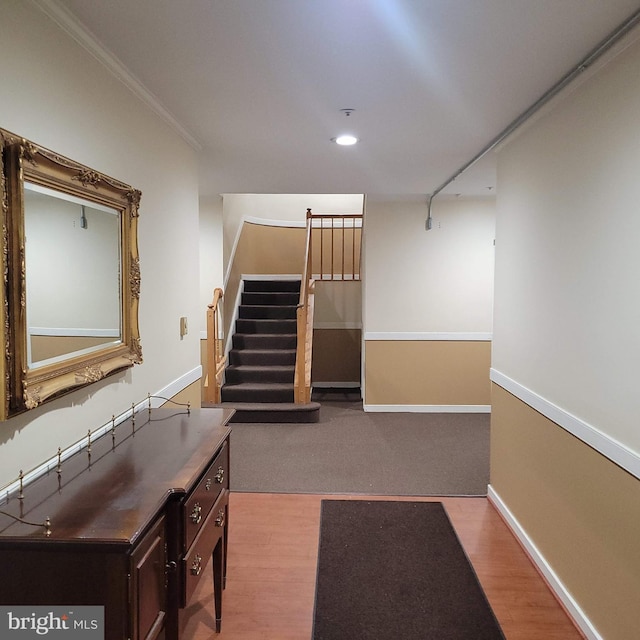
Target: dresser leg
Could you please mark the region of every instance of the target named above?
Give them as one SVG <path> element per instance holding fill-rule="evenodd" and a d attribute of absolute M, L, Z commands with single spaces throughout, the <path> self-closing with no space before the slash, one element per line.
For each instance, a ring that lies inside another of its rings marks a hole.
<path fill-rule="evenodd" d="M 219 634 L 221 630 L 222 606 L 223 574 L 224 573 L 223 550 L 224 544 L 222 536 L 218 541 L 212 552 L 213 566 L 213 579 L 214 601 L 215 608 L 216 630 Z"/>
<path fill-rule="evenodd" d="M 227 568 L 227 555 L 228 543 L 229 521 L 229 508 L 228 503 L 225 507 L 225 523 L 222 540 L 223 542 L 223 548 L 222 552 L 223 556 L 223 580 L 222 585 L 224 590 L 226 588 Z"/>

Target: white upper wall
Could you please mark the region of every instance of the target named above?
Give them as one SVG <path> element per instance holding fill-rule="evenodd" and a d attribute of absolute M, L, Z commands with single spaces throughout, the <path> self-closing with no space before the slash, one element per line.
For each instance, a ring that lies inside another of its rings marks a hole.
<path fill-rule="evenodd" d="M 490 333 L 492 328 L 495 198 L 464 199 L 436 199 L 432 207 L 433 229 L 425 231 L 427 208 L 425 202 L 397 201 L 367 201 L 364 228 L 364 270 L 363 313 L 365 333 L 398 332 Z"/>
<path fill-rule="evenodd" d="M 179 317 L 194 319 L 202 312 L 199 300 L 198 223 L 198 181 L 195 150 L 98 62 L 30 2 L 0 2 L 0 58 L 6 62 L 0 70 L 0 126 L 142 190 L 138 233 L 141 270 L 140 326 L 144 363 L 0 424 L 0 487 L 15 478 L 21 468 L 26 471 L 56 454 L 57 448 L 68 446 L 130 407 L 189 373 L 198 372 L 200 364 L 198 332 L 193 330 L 182 340 L 179 335 Z"/>
<path fill-rule="evenodd" d="M 206 337 L 206 319 L 207 307 L 212 301 L 215 288 L 223 288 L 224 280 L 222 264 L 223 246 L 223 202 L 221 196 L 200 197 L 200 223 L 199 232 L 200 244 L 199 248 L 200 254 L 200 312 L 198 322 L 192 325 L 200 331 L 202 337 Z"/>
<path fill-rule="evenodd" d="M 638 245 L 640 234 L 639 124 L 640 104 L 640 42 L 635 43 L 510 141 L 499 154 L 498 179 L 495 315 L 493 353 L 494 369 L 640 455 L 640 394 L 637 387 L 640 358 L 640 252 Z"/>

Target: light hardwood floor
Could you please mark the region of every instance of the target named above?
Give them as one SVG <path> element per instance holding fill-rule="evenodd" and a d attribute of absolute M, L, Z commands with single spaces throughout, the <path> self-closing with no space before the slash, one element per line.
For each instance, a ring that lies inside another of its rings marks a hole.
<path fill-rule="evenodd" d="M 439 500 L 443 503 L 508 640 L 578 640 L 583 638 L 557 601 L 497 512 L 485 498 L 402 498 L 341 495 L 332 496 L 314 495 L 231 493 L 227 585 L 224 592 L 222 630 L 220 635 L 215 634 L 211 579 L 202 580 L 183 618 L 185 640 L 307 640 L 311 639 L 321 499 Z"/>

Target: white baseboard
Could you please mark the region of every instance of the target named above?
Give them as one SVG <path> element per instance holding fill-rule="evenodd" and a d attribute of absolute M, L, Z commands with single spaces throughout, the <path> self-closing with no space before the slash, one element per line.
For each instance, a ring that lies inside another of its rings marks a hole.
<path fill-rule="evenodd" d="M 491 413 L 491 405 L 378 405 L 364 404 L 363 408 L 365 412 L 402 412 L 425 413 Z"/>
<path fill-rule="evenodd" d="M 202 376 L 202 366 L 198 364 L 198 366 L 187 372 L 164 387 L 155 394 L 153 394 L 161 397 L 170 398 L 180 392 L 193 383 L 200 380 Z M 152 399 L 151 406 L 155 408 L 162 405 L 164 401 Z M 136 411 L 139 411 L 138 407 L 136 407 Z"/>
<path fill-rule="evenodd" d="M 488 485 L 488 499 L 503 517 L 511 531 L 515 535 L 551 588 L 570 616 L 588 640 L 604 640 L 566 588 L 562 582 L 515 517 L 491 485 Z"/>

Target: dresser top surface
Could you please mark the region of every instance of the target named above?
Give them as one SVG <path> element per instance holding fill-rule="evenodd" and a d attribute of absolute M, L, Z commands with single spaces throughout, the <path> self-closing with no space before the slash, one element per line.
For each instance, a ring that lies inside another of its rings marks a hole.
<path fill-rule="evenodd" d="M 44 523 L 47 518 L 51 521 L 50 535 L 46 536 L 45 527 L 22 524 L 0 513 L 0 547 L 7 543 L 44 544 L 111 542 L 115 545 L 131 545 L 163 508 L 169 497 L 180 498 L 192 489 L 230 433 L 227 424 L 234 410 L 215 408 L 185 410 L 160 408 L 140 411 L 135 417 L 135 421 L 127 420 L 91 444 L 91 456 L 86 448 L 61 463 L 60 474 L 55 468 L 24 487 L 22 501 L 15 495 L 0 504 L 0 509 L 31 523 Z"/>

